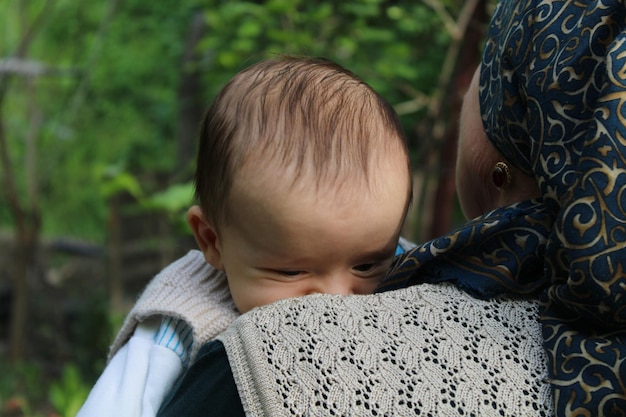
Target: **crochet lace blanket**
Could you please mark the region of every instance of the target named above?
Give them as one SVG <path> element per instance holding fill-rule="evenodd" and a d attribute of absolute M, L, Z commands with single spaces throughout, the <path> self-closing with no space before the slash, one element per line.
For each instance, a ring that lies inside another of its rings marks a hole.
<path fill-rule="evenodd" d="M 482 416 L 547 416 L 553 414 L 552 403 L 536 303 L 531 301 L 503 299 L 484 301 L 475 299 L 453 286 L 424 284 L 382 294 L 342 297 L 327 295 L 315 295 L 281 301 L 270 306 L 253 310 L 237 319 L 229 329 L 218 337 L 225 345 L 245 411 L 249 416 L 447 416 L 451 415 Z"/>

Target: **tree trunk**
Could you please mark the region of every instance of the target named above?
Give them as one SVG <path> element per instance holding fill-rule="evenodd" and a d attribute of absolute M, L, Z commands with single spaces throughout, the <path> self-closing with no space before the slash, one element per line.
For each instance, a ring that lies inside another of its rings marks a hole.
<path fill-rule="evenodd" d="M 474 71 L 479 62 L 480 54 L 480 46 L 484 37 L 482 28 L 487 18 L 486 8 L 487 0 L 478 0 L 472 8 L 466 10 L 467 14 L 465 20 L 462 12 L 458 22 L 460 37 L 457 45 L 453 42 L 451 48 L 459 48 L 453 79 L 445 83 L 447 87 L 442 101 L 450 110 L 448 114 L 439 113 L 438 117 L 447 120 L 446 127 L 441 136 L 443 140 L 439 142 L 437 164 L 440 168 L 439 177 L 435 194 L 433 216 L 428 235 L 428 239 L 435 238 L 451 230 L 455 203 L 455 171 L 460 110 L 463 96 L 469 85 Z"/>
<path fill-rule="evenodd" d="M 4 190 L 15 225 L 15 260 L 13 298 L 10 329 L 10 354 L 13 361 L 20 361 L 24 356 L 26 341 L 26 330 L 28 322 L 29 298 L 29 284 L 33 274 L 37 269 L 37 256 L 40 225 L 40 217 L 36 199 L 30 201 L 26 204 L 21 203 L 17 188 L 11 157 L 9 153 L 4 122 L 3 106 L 11 78 L 11 73 L 0 74 L 0 161 L 2 165 L 3 182 Z M 42 26 L 44 20 L 49 17 L 53 1 L 47 0 L 29 26 L 25 28 L 19 44 L 13 57 L 20 59 L 25 57 L 29 47 L 37 32 Z M 34 178 L 30 178 L 27 193 L 29 199 L 37 194 L 32 190 Z M 31 130 L 28 139 L 33 147 L 37 134 L 37 130 Z M 20 5 L 25 16 L 27 7 L 26 1 Z M 31 90 L 32 100 L 36 100 Z"/>
<path fill-rule="evenodd" d="M 192 18 L 186 41 L 184 54 L 182 58 L 180 80 L 178 91 L 178 104 L 179 102 L 177 141 L 178 145 L 178 171 L 182 173 L 188 173 L 194 165 L 199 128 L 206 106 L 202 86 L 201 58 L 198 52 L 198 43 L 202 40 L 206 30 L 206 24 L 203 12 L 196 12 Z"/>
<path fill-rule="evenodd" d="M 25 229 L 16 235 L 15 273 L 14 278 L 13 300 L 10 329 L 10 355 L 12 360 L 17 362 L 23 359 L 26 353 L 26 342 L 28 338 L 26 331 L 30 312 L 29 295 L 30 283 L 36 278 L 37 270 L 38 249 L 40 222 L 38 213 L 22 213 L 20 222 Z"/>
<path fill-rule="evenodd" d="M 9 153 L 5 134 L 4 123 L 0 105 L 0 159 L 2 163 L 4 184 L 4 188 L 15 223 L 15 244 L 13 280 L 13 289 L 10 331 L 10 353 L 12 360 L 17 361 L 21 360 L 25 351 L 26 337 L 25 331 L 28 320 L 28 295 L 29 283 L 36 268 L 36 264 L 40 223 L 40 217 L 36 206 L 31 206 L 31 210 L 25 209 L 19 200 L 11 161 Z"/>
<path fill-rule="evenodd" d="M 109 202 L 108 236 L 109 294 L 109 307 L 111 312 L 118 313 L 123 311 L 123 295 L 122 258 L 122 247 L 120 213 L 120 200 L 119 196 L 112 196 Z"/>

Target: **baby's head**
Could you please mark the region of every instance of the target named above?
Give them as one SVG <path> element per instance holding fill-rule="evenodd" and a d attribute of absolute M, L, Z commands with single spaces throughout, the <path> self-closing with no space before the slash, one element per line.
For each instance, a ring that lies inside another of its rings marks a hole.
<path fill-rule="evenodd" d="M 191 208 L 187 217 L 200 248 L 211 265 L 225 271 L 235 304 L 241 312 L 281 299 L 313 293 L 371 293 L 382 278 L 393 257 L 411 197 L 411 175 L 408 154 L 402 128 L 392 107 L 372 89 L 350 72 L 335 64 L 321 59 L 284 57 L 261 62 L 237 74 L 220 92 L 206 114 L 201 133 L 196 175 L 196 196 L 200 204 Z"/>

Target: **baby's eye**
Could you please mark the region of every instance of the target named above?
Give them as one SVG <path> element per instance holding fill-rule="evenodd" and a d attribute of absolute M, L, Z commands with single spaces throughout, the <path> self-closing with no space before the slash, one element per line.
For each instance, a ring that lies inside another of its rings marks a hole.
<path fill-rule="evenodd" d="M 304 271 L 292 270 L 294 271 L 288 270 L 279 270 L 281 271 L 276 271 L 280 274 L 286 276 L 295 277 L 293 276 L 298 276 L 304 273 Z"/>
<path fill-rule="evenodd" d="M 360 272 L 368 272 L 372 270 L 376 265 L 372 263 L 368 263 L 366 264 L 362 264 L 354 266 L 353 269 Z"/>

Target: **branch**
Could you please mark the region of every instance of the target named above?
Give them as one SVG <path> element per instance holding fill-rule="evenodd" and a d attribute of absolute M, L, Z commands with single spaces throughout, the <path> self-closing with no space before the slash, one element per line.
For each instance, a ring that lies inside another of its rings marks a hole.
<path fill-rule="evenodd" d="M 55 0 L 46 0 L 39 14 L 35 18 L 32 23 L 24 33 L 17 48 L 13 56 L 19 58 L 23 58 L 25 55 L 38 30 L 42 27 L 42 21 L 50 15 L 49 10 Z M 0 115 L 8 87 L 11 73 L 0 73 Z"/>
<path fill-rule="evenodd" d="M 460 38 L 462 32 L 459 29 L 459 25 L 454 19 L 447 11 L 442 3 L 438 0 L 423 0 L 424 3 L 429 6 L 438 14 L 440 18 L 443 22 L 446 29 L 454 39 Z"/>
<path fill-rule="evenodd" d="M 5 134 L 4 124 L 0 113 L 0 162 L 3 168 L 3 180 L 5 192 L 12 215 L 13 215 L 16 227 L 20 231 L 24 231 L 25 227 L 22 216 L 21 217 L 22 209 L 18 198 L 18 194 L 14 180 L 12 164 L 9 156 Z"/>
<path fill-rule="evenodd" d="M 394 108 L 399 115 L 404 115 L 412 113 L 429 106 L 429 113 L 434 120 L 438 120 L 441 113 L 442 103 L 442 97 L 446 97 L 447 87 L 453 74 L 460 48 L 463 42 L 463 34 L 467 31 L 474 10 L 478 4 L 478 0 L 474 0 L 466 1 L 464 7 L 457 21 L 450 15 L 443 4 L 438 0 L 423 0 L 424 3 L 433 9 L 443 22 L 447 32 L 451 35 L 452 41 L 447 50 L 438 84 L 438 87 L 432 97 L 425 96 L 424 94 L 418 92 L 412 100 L 397 104 Z M 440 138 L 443 134 L 440 124 L 436 123 L 433 130 L 435 139 Z"/>
<path fill-rule="evenodd" d="M 0 74 L 12 74 L 31 77 L 47 76 L 75 76 L 79 74 L 78 69 L 72 68 L 57 68 L 46 65 L 38 61 L 15 57 L 7 57 L 9 58 L 0 59 Z"/>
<path fill-rule="evenodd" d="M 414 113 L 420 110 L 429 106 L 430 100 L 429 96 L 420 92 L 414 93 L 415 97 L 413 99 L 394 105 L 394 109 L 398 115 L 402 116 Z"/>
<path fill-rule="evenodd" d="M 104 44 L 104 40 L 109 27 L 120 4 L 124 0 L 109 0 L 107 11 L 100 22 L 97 33 L 88 57 L 77 86 L 68 106 L 68 113 L 71 115 L 76 113 L 83 103 L 91 81 L 89 77 L 92 69 L 96 65 L 102 48 Z"/>
<path fill-rule="evenodd" d="M 3 110 L 3 105 L 8 89 L 11 72 L 0 73 L 0 162 L 2 166 L 2 170 L 5 194 L 9 203 L 10 209 L 16 223 L 16 227 L 21 233 L 25 233 L 26 229 L 26 222 L 23 215 L 24 211 L 19 199 L 14 174 L 13 167 L 9 153 L 4 125 Z M 54 0 L 47 0 L 42 9 L 22 36 L 14 56 L 18 58 L 25 56 L 27 51 L 37 32 L 42 26 L 43 20 L 50 15 L 49 10 Z"/>
<path fill-rule="evenodd" d="M 475 10 L 478 5 L 480 0 L 468 0 L 464 2 L 464 6 L 460 14 L 456 25 L 459 35 L 458 37 L 453 37 L 452 41 L 446 52 L 446 54 L 438 82 L 438 86 L 431 100 L 430 110 L 430 114 L 433 120 L 440 120 L 443 106 L 443 99 L 447 94 L 448 89 L 452 83 L 450 82 L 454 73 L 460 51 L 463 44 L 464 36 L 468 29 Z M 435 136 L 434 138 L 436 142 L 440 137 Z M 440 129 L 435 129 L 435 133 L 439 130 Z"/>

